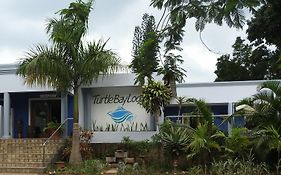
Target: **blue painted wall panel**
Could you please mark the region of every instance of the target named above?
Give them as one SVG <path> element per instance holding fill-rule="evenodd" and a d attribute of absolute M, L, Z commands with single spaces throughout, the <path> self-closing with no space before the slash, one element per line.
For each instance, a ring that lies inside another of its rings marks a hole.
<path fill-rule="evenodd" d="M 12 137 L 18 138 L 19 129 L 17 128 L 20 128 L 19 125 L 22 125 L 22 137 L 25 138 L 27 137 L 28 133 L 28 118 L 29 98 L 39 98 L 40 93 L 11 93 L 11 106 L 14 110 L 14 136 Z"/>
<path fill-rule="evenodd" d="M 68 103 L 67 101 L 68 105 L 68 118 L 73 118 L 73 97 L 72 95 L 68 95 Z M 73 124 L 73 120 L 68 120 L 68 124 L 67 128 L 68 126 L 67 130 L 68 132 L 67 134 L 68 136 L 72 135 Z"/>

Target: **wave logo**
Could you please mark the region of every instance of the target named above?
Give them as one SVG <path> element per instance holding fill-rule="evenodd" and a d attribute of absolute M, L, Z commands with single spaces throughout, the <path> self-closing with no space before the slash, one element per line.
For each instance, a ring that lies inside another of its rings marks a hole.
<path fill-rule="evenodd" d="M 131 121 L 135 118 L 133 114 L 129 111 L 122 107 L 119 107 L 113 111 L 106 113 L 111 116 L 111 117 L 115 123 L 121 123 L 127 121 Z"/>

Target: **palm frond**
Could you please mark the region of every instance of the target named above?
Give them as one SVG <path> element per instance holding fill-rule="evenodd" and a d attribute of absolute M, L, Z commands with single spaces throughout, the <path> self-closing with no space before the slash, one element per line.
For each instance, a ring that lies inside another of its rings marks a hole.
<path fill-rule="evenodd" d="M 25 78 L 26 83 L 30 85 L 36 84 L 43 86 L 48 86 L 52 87 L 56 89 L 68 90 L 71 86 L 70 82 L 71 78 L 71 74 L 68 67 L 62 60 L 63 55 L 61 55 L 60 50 L 55 47 L 48 48 L 47 46 L 42 45 L 38 45 L 33 49 L 28 52 L 26 58 L 22 62 L 17 70 L 17 74 Z"/>

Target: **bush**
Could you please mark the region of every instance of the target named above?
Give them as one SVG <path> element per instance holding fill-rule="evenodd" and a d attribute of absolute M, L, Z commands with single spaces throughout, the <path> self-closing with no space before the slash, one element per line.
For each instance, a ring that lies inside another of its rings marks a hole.
<path fill-rule="evenodd" d="M 212 165 L 210 169 L 210 174 L 215 175 L 222 175 L 220 174 L 229 175 L 238 175 L 236 174 L 243 175 L 263 175 L 270 174 L 265 164 L 264 163 L 256 164 L 253 161 L 249 160 L 248 161 L 235 159 L 234 160 L 230 159 L 226 160 L 228 161 L 221 161 L 212 163 Z"/>
<path fill-rule="evenodd" d="M 98 175 L 102 174 L 100 173 L 107 168 L 107 164 L 106 164 L 99 160 L 85 160 L 81 165 L 77 167 L 78 166 L 67 166 L 63 169 L 58 169 L 56 172 L 59 174 L 85 174 Z"/>

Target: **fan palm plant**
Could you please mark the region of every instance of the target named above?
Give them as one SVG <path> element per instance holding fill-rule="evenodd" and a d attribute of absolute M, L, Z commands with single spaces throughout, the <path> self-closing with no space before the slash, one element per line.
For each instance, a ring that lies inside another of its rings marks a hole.
<path fill-rule="evenodd" d="M 60 19 L 52 18 L 48 20 L 46 30 L 52 45 L 39 45 L 28 52 L 26 58 L 21 62 L 17 72 L 19 75 L 25 78 L 27 84 L 31 85 L 34 84 L 45 86 L 45 85 L 50 86 L 62 92 L 69 91 L 73 91 L 74 95 L 74 115 L 73 138 L 72 150 L 70 158 L 70 164 L 79 164 L 81 161 L 81 155 L 79 149 L 79 131 L 78 118 L 79 114 L 78 109 L 78 98 L 80 86 L 92 83 L 93 81 L 97 80 L 98 76 L 113 73 L 120 67 L 120 60 L 112 51 L 104 49 L 106 42 L 99 41 L 97 42 L 83 42 L 83 38 L 87 32 L 89 15 L 92 8 L 93 0 L 89 0 L 88 2 L 84 2 L 81 0 L 77 0 L 76 2 L 70 3 L 69 8 L 63 9 L 58 12 Z"/>
<path fill-rule="evenodd" d="M 214 150 L 221 150 L 221 147 L 218 141 L 219 138 L 224 138 L 225 136 L 222 132 L 217 130 L 215 127 L 211 130 L 210 129 L 208 124 L 207 122 L 205 123 L 199 123 L 198 127 L 196 128 L 194 132 L 191 136 L 191 140 L 189 145 L 188 147 L 190 151 L 189 155 L 188 153 L 188 158 L 192 158 L 197 155 L 198 155 L 202 158 L 203 164 L 204 165 L 206 165 L 209 160 L 211 152 Z"/>

